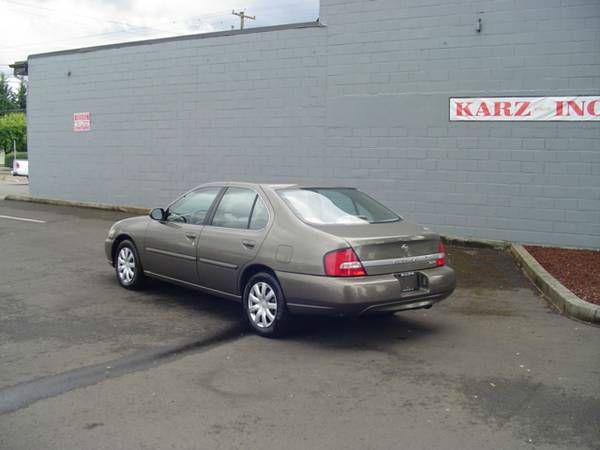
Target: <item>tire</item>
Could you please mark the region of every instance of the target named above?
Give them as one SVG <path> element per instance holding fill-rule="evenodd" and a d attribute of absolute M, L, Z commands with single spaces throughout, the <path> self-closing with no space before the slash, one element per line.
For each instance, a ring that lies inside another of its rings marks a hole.
<path fill-rule="evenodd" d="M 272 274 L 265 272 L 261 272 L 252 276 L 246 284 L 244 289 L 243 300 L 243 305 L 246 317 L 249 324 L 256 333 L 264 337 L 278 337 L 284 335 L 288 328 L 290 319 L 290 315 L 287 309 L 283 292 L 277 280 Z"/>
<path fill-rule="evenodd" d="M 123 240 L 118 246 L 115 252 L 115 271 L 118 282 L 124 288 L 132 290 L 140 289 L 144 282 L 145 277 L 144 277 L 142 265 L 136 248 L 133 242 L 129 240 Z"/>

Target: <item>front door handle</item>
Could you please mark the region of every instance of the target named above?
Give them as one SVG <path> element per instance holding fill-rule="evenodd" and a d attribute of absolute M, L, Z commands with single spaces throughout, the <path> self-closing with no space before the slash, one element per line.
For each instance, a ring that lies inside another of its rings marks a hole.
<path fill-rule="evenodd" d="M 195 240 L 197 238 L 197 234 L 196 233 L 186 232 L 185 234 L 186 238 L 190 239 L 191 240 Z"/>
<path fill-rule="evenodd" d="M 256 244 L 256 242 L 251 240 L 242 240 L 242 245 L 247 248 L 250 249 L 254 248 Z"/>

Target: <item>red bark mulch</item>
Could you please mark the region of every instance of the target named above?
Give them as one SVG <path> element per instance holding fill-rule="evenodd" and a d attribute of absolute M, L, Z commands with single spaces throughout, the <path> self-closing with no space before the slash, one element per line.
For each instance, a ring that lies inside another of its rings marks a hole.
<path fill-rule="evenodd" d="M 526 250 L 553 276 L 576 295 L 582 299 L 595 304 L 600 305 L 600 251 L 567 249 L 532 246 L 525 246 Z"/>

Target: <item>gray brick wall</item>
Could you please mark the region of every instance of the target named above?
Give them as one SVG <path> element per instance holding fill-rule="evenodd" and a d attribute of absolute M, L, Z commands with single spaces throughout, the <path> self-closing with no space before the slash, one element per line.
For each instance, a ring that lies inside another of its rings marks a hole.
<path fill-rule="evenodd" d="M 40 196 L 150 206 L 164 204 L 180 192 L 202 182 L 223 179 L 330 182 L 359 186 L 411 219 L 434 226 L 439 231 L 458 235 L 536 243 L 600 248 L 600 123 L 448 122 L 448 97 L 455 96 L 589 95 L 600 94 L 600 2 L 596 0 L 524 0 L 520 1 L 416 0 L 321 0 L 321 22 L 327 26 L 177 41 L 60 55 L 30 58 L 29 136 L 32 194 Z M 72 133 L 72 112 L 91 111 L 92 132 Z M 476 18 L 483 18 L 483 32 L 475 33 Z"/>

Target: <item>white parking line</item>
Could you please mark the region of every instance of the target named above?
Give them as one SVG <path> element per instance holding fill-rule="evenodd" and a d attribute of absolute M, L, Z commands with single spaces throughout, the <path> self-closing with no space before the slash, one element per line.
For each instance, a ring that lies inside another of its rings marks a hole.
<path fill-rule="evenodd" d="M 2 215 L 0 215 L 0 218 L 12 220 L 30 222 L 34 223 L 38 223 L 42 224 L 47 222 L 42 220 L 33 219 L 18 217 Z"/>

